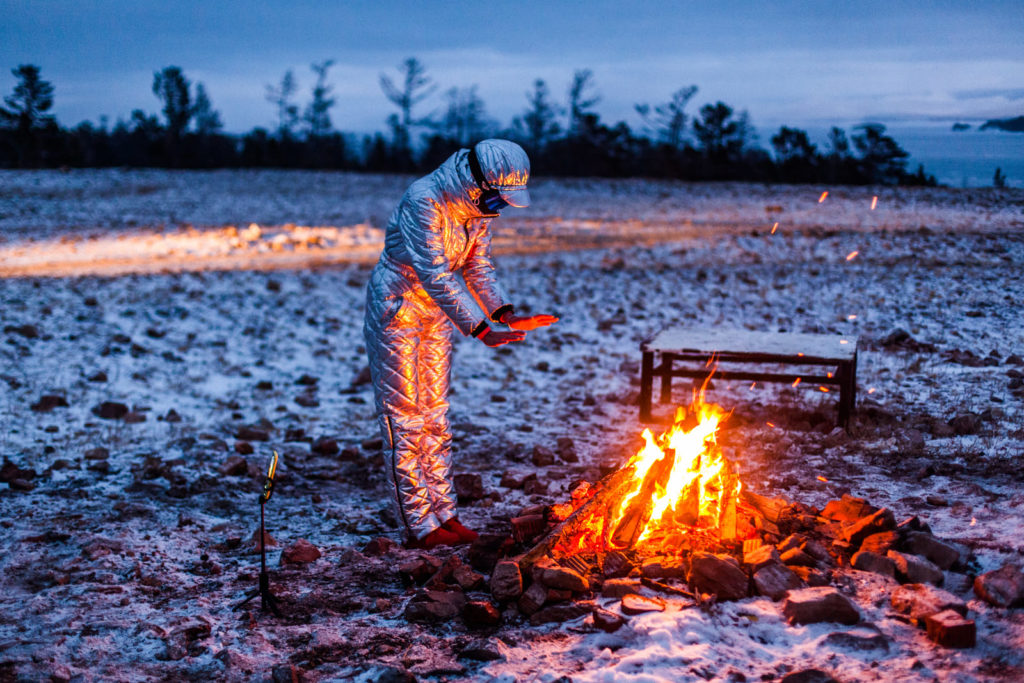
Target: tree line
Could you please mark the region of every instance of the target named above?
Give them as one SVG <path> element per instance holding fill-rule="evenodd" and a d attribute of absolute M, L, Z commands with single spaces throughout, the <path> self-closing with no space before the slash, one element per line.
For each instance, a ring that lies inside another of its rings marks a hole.
<path fill-rule="evenodd" d="M 761 147 L 748 114 L 721 102 L 704 104 L 692 115 L 687 108 L 699 89 L 692 85 L 677 89 L 665 102 L 636 104 L 643 128 L 634 131 L 624 122 L 607 125 L 594 108 L 601 100 L 591 70 L 574 71 L 563 103 L 556 100 L 544 79 L 536 79 L 525 95 L 525 107 L 506 127 L 489 116 L 476 86 L 449 88 L 440 94 L 441 108 L 423 113 L 425 103 L 439 88 L 422 63 L 411 57 L 400 64 L 395 75 L 380 74 L 381 92 L 396 109 L 386 120 L 387 130 L 363 136 L 335 130 L 330 115 L 337 102 L 328 79 L 332 60 L 311 64 L 314 82 L 305 105 L 300 103 L 296 75 L 288 70 L 277 83 L 266 86 L 266 99 L 273 109 L 274 125 L 238 135 L 224 133 L 221 118 L 203 84 L 191 82 L 181 68 L 172 65 L 154 73 L 152 91 L 161 107 L 158 115 L 138 109 L 112 126 L 102 117 L 98 125 L 85 121 L 71 128 L 61 126 L 51 112 L 56 90 L 36 65 L 21 65 L 11 71 L 18 81 L 0 108 L 0 168 L 140 166 L 182 168 L 238 168 L 261 167 L 327 169 L 406 173 L 430 171 L 454 151 L 484 137 L 504 137 L 519 142 L 529 152 L 535 174 L 555 176 L 650 177 L 692 180 L 740 180 L 774 182 L 821 182 L 841 184 L 936 184 L 920 165 L 914 173 L 907 170 L 908 155 L 880 123 L 866 123 L 848 132 L 833 126 L 824 150 L 812 143 L 806 131 L 784 125 L 770 137 L 770 152 Z"/>

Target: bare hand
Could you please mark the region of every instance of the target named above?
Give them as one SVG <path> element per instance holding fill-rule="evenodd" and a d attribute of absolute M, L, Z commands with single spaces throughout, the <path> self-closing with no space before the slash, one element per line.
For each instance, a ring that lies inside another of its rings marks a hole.
<path fill-rule="evenodd" d="M 525 332 L 519 331 L 500 331 L 489 328 L 484 334 L 479 337 L 482 342 L 489 347 L 497 347 L 508 343 L 521 341 L 526 338 Z"/>
<path fill-rule="evenodd" d="M 503 317 L 502 321 L 514 330 L 529 331 L 542 327 L 550 326 L 560 319 L 556 316 L 545 314 L 541 314 L 530 316 L 518 316 L 514 314 L 509 314 Z"/>

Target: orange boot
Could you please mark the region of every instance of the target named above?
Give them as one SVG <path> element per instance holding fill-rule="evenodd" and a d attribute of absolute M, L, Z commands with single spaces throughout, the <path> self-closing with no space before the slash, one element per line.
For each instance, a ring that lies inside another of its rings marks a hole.
<path fill-rule="evenodd" d="M 451 518 L 442 525 L 442 529 L 446 530 L 457 535 L 460 543 L 465 544 L 474 542 L 479 538 L 479 534 L 461 524 L 457 518 Z"/>
<path fill-rule="evenodd" d="M 405 544 L 405 548 L 428 549 L 443 545 L 456 545 L 463 542 L 458 534 L 452 531 L 449 531 L 443 528 L 436 528 L 421 539 L 411 540 Z"/>

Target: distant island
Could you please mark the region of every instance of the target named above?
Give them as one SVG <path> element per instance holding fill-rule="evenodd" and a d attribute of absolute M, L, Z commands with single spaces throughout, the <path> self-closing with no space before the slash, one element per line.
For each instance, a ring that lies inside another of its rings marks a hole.
<path fill-rule="evenodd" d="M 966 131 L 970 129 L 970 124 L 959 122 L 957 122 L 952 125 L 952 131 L 957 132 L 961 132 Z"/>
<path fill-rule="evenodd" d="M 1009 132 L 1024 132 L 1024 116 L 1018 116 L 1018 117 L 1002 119 L 990 119 L 980 126 L 980 130 L 985 130 L 990 128 Z"/>

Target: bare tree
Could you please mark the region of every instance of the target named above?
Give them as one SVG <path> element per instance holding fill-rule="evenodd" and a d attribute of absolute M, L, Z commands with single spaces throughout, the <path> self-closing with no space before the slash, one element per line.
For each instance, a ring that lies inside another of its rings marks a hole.
<path fill-rule="evenodd" d="M 292 71 L 288 69 L 277 86 L 271 85 L 266 85 L 266 100 L 276 106 L 277 110 L 278 122 L 277 130 L 279 135 L 286 135 L 291 134 L 298 123 L 298 106 L 292 102 L 292 97 L 296 94 L 298 87 Z"/>
<path fill-rule="evenodd" d="M 687 115 L 685 113 L 685 107 L 698 90 L 697 86 L 692 85 L 678 89 L 673 95 L 669 102 L 657 105 L 652 108 L 650 104 L 638 104 L 634 106 L 636 110 L 644 120 L 650 130 L 655 133 L 658 139 L 674 149 L 682 148 L 686 138 Z"/>
<path fill-rule="evenodd" d="M 571 138 L 580 134 L 580 123 L 586 115 L 591 113 L 594 106 L 600 102 L 601 96 L 593 92 L 594 87 L 592 70 L 587 69 L 575 70 L 572 82 L 569 88 L 568 133 Z"/>
<path fill-rule="evenodd" d="M 549 141 L 558 135 L 560 129 L 556 120 L 558 113 L 558 107 L 550 102 L 548 88 L 544 80 L 536 79 L 533 85 L 533 90 L 526 93 L 526 97 L 529 105 L 526 111 L 514 120 L 513 125 L 520 135 L 531 153 L 537 153 L 543 150 Z"/>
<path fill-rule="evenodd" d="M 465 89 L 452 88 L 444 94 L 448 104 L 445 113 L 441 119 L 433 125 L 446 137 L 457 142 L 462 146 L 467 146 L 473 142 L 485 136 L 492 123 L 487 117 L 484 103 L 477 93 L 477 85 Z"/>
<path fill-rule="evenodd" d="M 411 127 L 423 123 L 413 118 L 413 108 L 436 90 L 436 86 L 426 74 L 426 68 L 415 58 L 409 57 L 398 67 L 401 77 L 401 87 L 395 85 L 391 78 L 385 74 L 380 74 L 380 83 L 385 96 L 399 108 L 399 114 L 388 117 L 395 136 L 394 144 L 396 149 L 407 153 L 411 147 Z"/>
<path fill-rule="evenodd" d="M 309 128 L 310 137 L 315 138 L 324 136 L 331 130 L 332 124 L 329 115 L 329 109 L 335 105 L 335 99 L 329 96 L 334 88 L 326 83 L 328 70 L 333 64 L 334 60 L 326 60 L 319 63 L 315 63 L 310 66 L 317 78 L 312 90 L 312 98 L 303 116 Z"/>

